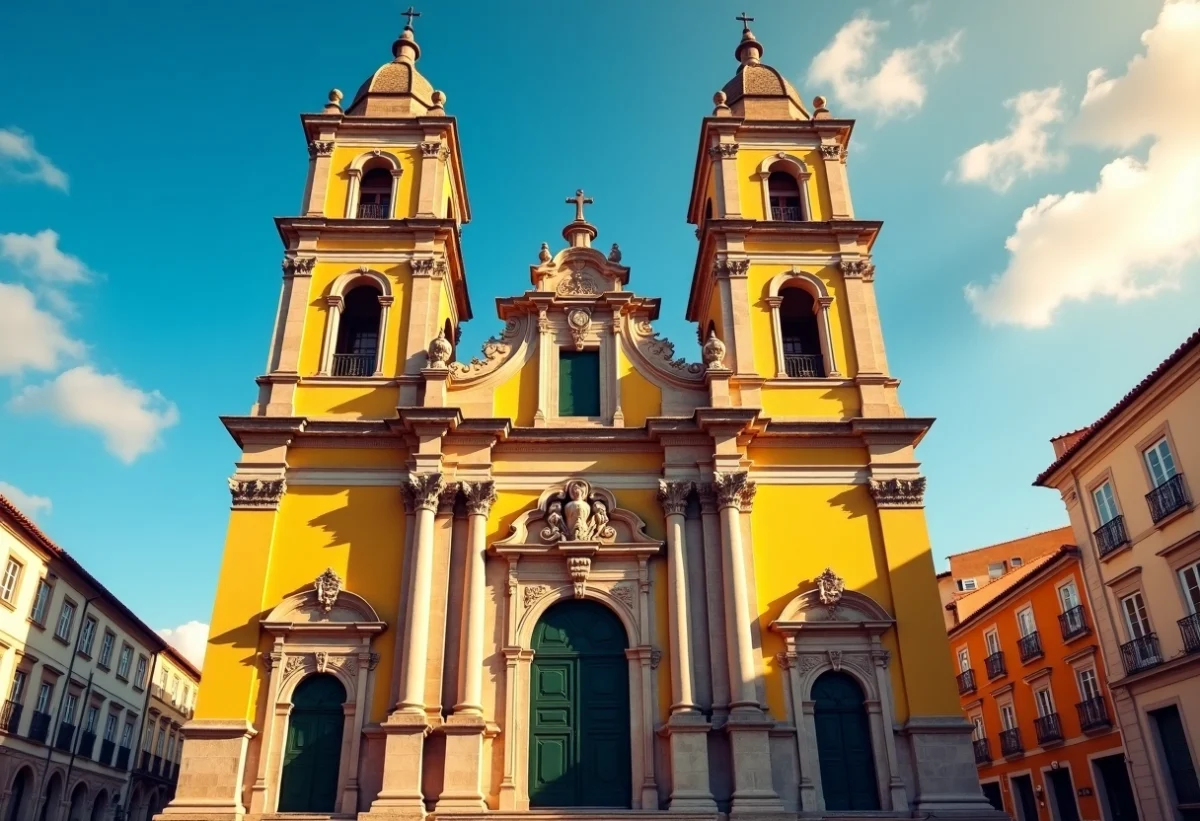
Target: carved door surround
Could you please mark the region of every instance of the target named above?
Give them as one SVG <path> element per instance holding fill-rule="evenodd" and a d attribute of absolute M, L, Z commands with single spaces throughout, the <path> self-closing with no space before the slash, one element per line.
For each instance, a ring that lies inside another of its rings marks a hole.
<path fill-rule="evenodd" d="M 855 591 L 845 590 L 843 580 L 828 569 L 816 579 L 816 587 L 793 598 L 769 628 L 783 635 L 786 649 L 776 658 L 785 670 L 785 691 L 789 715 L 797 729 L 800 795 L 802 812 L 824 811 L 812 692 L 813 685 L 820 675 L 832 669 L 851 675 L 863 689 L 868 716 L 880 806 L 883 810 L 906 811 L 909 807 L 906 787 L 900 771 L 895 741 L 894 701 L 888 668 L 891 653 L 882 646 L 881 639 L 896 622 L 874 599 Z"/>
<path fill-rule="evenodd" d="M 579 478 L 544 490 L 535 508 L 518 517 L 508 537 L 491 545 L 488 552 L 508 562 L 504 655 L 506 659 L 503 774 L 500 789 L 500 811 L 528 811 L 529 709 L 533 631 L 543 613 L 555 603 L 573 598 L 594 600 L 613 610 L 625 629 L 628 641 L 633 809 L 657 810 L 658 792 L 654 774 L 654 734 L 656 705 L 654 671 L 661 659 L 661 651 L 652 645 L 653 608 L 648 560 L 662 551 L 663 543 L 646 536 L 644 522 L 634 513 L 619 507 L 613 493 Z"/>
<path fill-rule="evenodd" d="M 271 651 L 262 655 L 268 674 L 267 714 L 262 717 L 257 776 L 251 791 L 250 813 L 276 813 L 282 772 L 282 760 L 295 688 L 305 677 L 318 672 L 337 676 L 347 693 L 339 767 L 337 812 L 350 815 L 358 812 L 358 766 L 363 728 L 373 687 L 378 656 L 371 649 L 371 640 L 387 627 L 373 608 L 364 598 L 344 589 L 340 578 L 329 569 L 308 588 L 285 598 L 260 623 L 262 630 L 274 637 Z"/>

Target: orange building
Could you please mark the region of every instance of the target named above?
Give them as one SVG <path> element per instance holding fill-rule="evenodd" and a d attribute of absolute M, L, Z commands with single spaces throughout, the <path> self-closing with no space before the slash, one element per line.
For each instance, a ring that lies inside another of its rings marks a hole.
<path fill-rule="evenodd" d="M 946 605 L 956 623 L 947 629 L 964 713 L 975 726 L 975 757 L 983 790 L 995 807 L 1007 811 L 1018 821 L 1137 821 L 1138 815 L 1129 780 L 1121 737 L 1115 723 L 1091 611 L 1086 599 L 1078 548 L 1069 544 L 1050 545 L 1051 535 L 1045 533 L 996 546 L 1002 554 L 1023 557 L 1020 568 L 1008 571 Z M 1047 549 L 1041 556 L 1030 556 L 1037 546 Z M 1069 528 L 1057 532 L 1069 539 Z"/>

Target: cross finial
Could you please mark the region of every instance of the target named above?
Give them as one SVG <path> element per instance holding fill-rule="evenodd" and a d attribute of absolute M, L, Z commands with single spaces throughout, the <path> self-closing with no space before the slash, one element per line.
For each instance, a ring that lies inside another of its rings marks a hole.
<path fill-rule="evenodd" d="M 421 16 L 421 13 L 416 11 L 414 7 L 410 5 L 408 9 L 401 14 L 409 19 L 405 28 L 412 28 L 413 18 Z"/>
<path fill-rule="evenodd" d="M 593 199 L 585 196 L 583 189 L 578 189 L 574 197 L 565 199 L 567 204 L 575 204 L 576 208 L 576 215 L 575 220 L 579 222 L 584 221 L 584 204 L 593 204 Z"/>
<path fill-rule="evenodd" d="M 748 22 L 752 22 L 756 19 L 748 16 L 744 10 L 741 15 L 734 19 L 743 23 L 743 32 L 749 32 Z"/>

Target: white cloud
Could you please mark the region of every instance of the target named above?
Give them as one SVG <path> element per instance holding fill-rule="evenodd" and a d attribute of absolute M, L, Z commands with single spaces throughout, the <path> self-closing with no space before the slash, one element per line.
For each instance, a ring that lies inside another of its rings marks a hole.
<path fill-rule="evenodd" d="M 17 129 L 0 129 L 0 172 L 21 180 L 41 182 L 64 191 L 68 190 L 68 179 L 67 174 L 53 164 L 51 160 L 36 150 L 32 137 Z"/>
<path fill-rule="evenodd" d="M 209 625 L 198 621 L 192 620 L 175 628 L 159 629 L 157 634 L 177 650 L 198 669 L 202 669 L 209 631 Z"/>
<path fill-rule="evenodd" d="M 1031 176 L 1037 172 L 1061 166 L 1067 160 L 1064 153 L 1050 149 L 1050 127 L 1063 119 L 1061 101 L 1063 91 L 1059 86 L 1044 89 L 1024 91 L 1005 102 L 1005 106 L 1013 110 L 1014 114 L 1007 134 L 1003 137 L 974 146 L 958 158 L 955 176 L 958 181 L 985 184 L 999 192 L 1007 191 L 1020 175 Z"/>
<path fill-rule="evenodd" d="M 878 63 L 873 73 L 874 57 L 880 34 L 890 25 L 864 14 L 847 22 L 828 45 L 814 57 L 809 69 L 808 84 L 828 83 L 832 88 L 831 96 L 836 104 L 852 109 L 872 110 L 880 121 L 900 115 L 913 113 L 923 105 L 927 94 L 926 76 L 959 59 L 960 30 L 932 43 L 921 42 L 913 46 L 894 49 Z"/>
<path fill-rule="evenodd" d="M 27 493 L 7 482 L 0 481 L 0 494 L 6 498 L 26 515 L 33 519 L 37 519 L 43 513 L 50 513 L 53 504 L 49 498 Z"/>
<path fill-rule="evenodd" d="M 83 344 L 68 336 L 58 318 L 40 309 L 32 292 L 20 285 L 0 282 L 0 374 L 14 374 L 26 369 L 50 370 L 58 366 L 60 358 L 81 355 L 84 350 Z"/>
<path fill-rule="evenodd" d="M 1067 301 L 1103 296 L 1122 301 L 1143 298 L 1177 286 L 1183 267 L 1200 257 L 1200 107 L 1190 102 L 1200 99 L 1200 0 L 1177 0 L 1165 4 L 1154 27 L 1142 35 L 1145 52 L 1131 60 L 1123 77 L 1110 78 L 1102 71 L 1092 71 L 1078 117 L 1067 132 L 1076 143 L 1129 150 L 1146 137 L 1153 138 L 1145 160 L 1121 155 L 1104 166 L 1094 189 L 1049 195 L 1025 210 L 1006 244 L 1010 254 L 1007 268 L 986 285 L 970 284 L 965 293 L 975 311 L 989 324 L 1008 323 L 1032 327 L 1049 326 L 1057 308 Z"/>
<path fill-rule="evenodd" d="M 15 411 L 52 413 L 65 423 L 96 429 L 103 435 L 108 449 L 124 462 L 131 463 L 158 444 L 161 432 L 177 423 L 179 417 L 177 407 L 156 391 L 145 392 L 125 382 L 119 375 L 97 373 L 89 364 L 73 368 L 60 374 L 54 379 L 38 386 L 28 386 L 9 403 Z"/>
<path fill-rule="evenodd" d="M 0 257 L 10 261 L 26 274 L 48 282 L 84 282 L 91 276 L 87 267 L 79 258 L 61 251 L 58 246 L 59 234 L 51 229 L 45 229 L 35 234 L 6 233 L 0 235 Z"/>

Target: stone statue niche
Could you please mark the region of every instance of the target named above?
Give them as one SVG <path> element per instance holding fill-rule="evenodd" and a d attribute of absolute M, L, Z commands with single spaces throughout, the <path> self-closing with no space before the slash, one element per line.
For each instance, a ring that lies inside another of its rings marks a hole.
<path fill-rule="evenodd" d="M 645 532 L 645 523 L 634 513 L 619 507 L 612 492 L 604 488 L 594 487 L 583 478 L 571 478 L 559 486 L 549 488 L 541 494 L 538 505 L 514 522 L 510 535 L 493 546 L 499 552 L 511 551 L 541 553 L 571 546 L 570 553 L 577 554 L 584 545 L 596 546 L 602 553 L 647 552 L 650 556 L 661 548 L 661 542 L 650 538 Z"/>
<path fill-rule="evenodd" d="M 616 531 L 610 523 L 609 512 L 610 502 L 599 495 L 593 495 L 587 481 L 577 479 L 567 482 L 563 491 L 552 495 L 546 505 L 545 525 L 540 532 L 541 538 L 548 542 L 594 541 L 611 542 L 616 538 Z"/>

